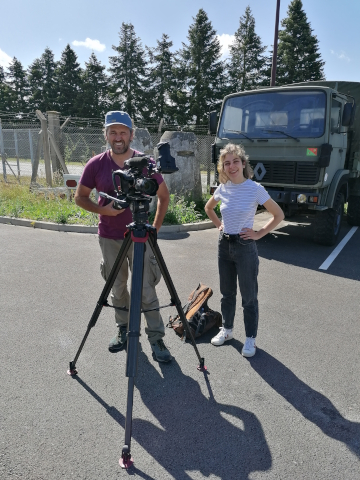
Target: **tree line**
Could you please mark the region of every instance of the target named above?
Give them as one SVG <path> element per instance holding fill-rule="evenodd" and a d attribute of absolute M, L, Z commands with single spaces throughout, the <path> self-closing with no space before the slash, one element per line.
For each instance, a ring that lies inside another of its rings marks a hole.
<path fill-rule="evenodd" d="M 75 52 L 68 43 L 57 62 L 49 48 L 25 70 L 19 60 L 15 56 L 6 70 L 0 66 L 0 112 L 27 112 L 56 110 L 65 116 L 88 118 L 101 118 L 107 110 L 126 110 L 136 122 L 158 123 L 163 117 L 167 123 L 203 125 L 207 123 L 209 111 L 219 108 L 222 98 L 227 94 L 270 85 L 272 54 L 256 32 L 255 21 L 249 5 L 241 17 L 227 59 L 222 59 L 220 41 L 204 9 L 199 10 L 188 30 L 187 40 L 177 52 L 171 52 L 173 43 L 165 32 L 154 47 L 143 46 L 132 24 L 123 22 L 119 34 L 119 44 L 112 47 L 114 54 L 109 57 L 109 69 L 100 63 L 93 51 L 84 69 L 80 66 Z M 287 17 L 282 20 L 279 34 L 276 85 L 282 85 L 298 82 L 324 79 L 324 63 L 319 52 L 319 43 L 311 28 L 301 0 L 292 0 L 288 8 Z"/>

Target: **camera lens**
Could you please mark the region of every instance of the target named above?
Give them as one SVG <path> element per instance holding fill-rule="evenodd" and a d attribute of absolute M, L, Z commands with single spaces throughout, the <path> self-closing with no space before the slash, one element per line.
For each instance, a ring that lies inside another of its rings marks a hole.
<path fill-rule="evenodd" d="M 158 184 L 155 179 L 142 178 L 136 180 L 135 189 L 140 192 L 150 196 L 155 196 L 158 189 Z"/>

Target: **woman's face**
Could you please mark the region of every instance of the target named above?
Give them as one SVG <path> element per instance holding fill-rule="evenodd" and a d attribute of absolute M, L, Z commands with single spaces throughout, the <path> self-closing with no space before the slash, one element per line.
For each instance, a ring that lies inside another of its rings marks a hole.
<path fill-rule="evenodd" d="M 225 157 L 223 163 L 223 168 L 225 173 L 229 179 L 233 183 L 242 183 L 245 179 L 243 173 L 244 165 L 240 158 L 236 154 L 232 154 L 228 153 Z"/>

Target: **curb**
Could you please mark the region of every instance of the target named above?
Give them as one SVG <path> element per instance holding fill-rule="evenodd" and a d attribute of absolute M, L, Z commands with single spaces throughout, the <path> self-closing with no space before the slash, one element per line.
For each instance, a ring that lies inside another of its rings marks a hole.
<path fill-rule="evenodd" d="M 0 217 L 0 224 L 4 224 L 44 229 L 48 230 L 65 232 L 82 233 L 97 234 L 98 226 L 69 225 L 67 224 L 57 224 L 49 222 L 37 221 L 7 217 Z M 211 228 L 215 228 L 214 224 L 210 221 L 204 221 L 198 223 L 178 225 L 162 226 L 159 232 L 160 234 L 174 233 L 203 230 Z"/>

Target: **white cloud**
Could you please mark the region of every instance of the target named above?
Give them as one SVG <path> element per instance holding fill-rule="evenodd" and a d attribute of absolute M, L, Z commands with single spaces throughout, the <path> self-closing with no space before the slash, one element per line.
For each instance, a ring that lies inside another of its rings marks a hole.
<path fill-rule="evenodd" d="M 235 37 L 236 36 L 227 34 L 223 34 L 221 35 L 217 35 L 221 45 L 221 54 L 224 58 L 225 57 L 229 55 L 229 48 L 232 43 L 233 43 Z"/>
<path fill-rule="evenodd" d="M 335 50 L 330 50 L 331 54 L 336 56 L 338 59 L 348 61 L 346 62 L 350 62 L 351 60 L 351 58 L 347 56 L 345 52 L 343 51 L 340 52 L 340 53 L 333 51 Z"/>
<path fill-rule="evenodd" d="M 106 47 L 105 44 L 101 44 L 99 40 L 93 40 L 87 37 L 85 41 L 80 41 L 74 40 L 71 45 L 78 46 L 82 46 L 89 49 L 101 52 L 105 50 Z"/>
<path fill-rule="evenodd" d="M 0 65 L 4 67 L 7 67 L 12 60 L 12 58 L 3 51 L 0 48 Z"/>

